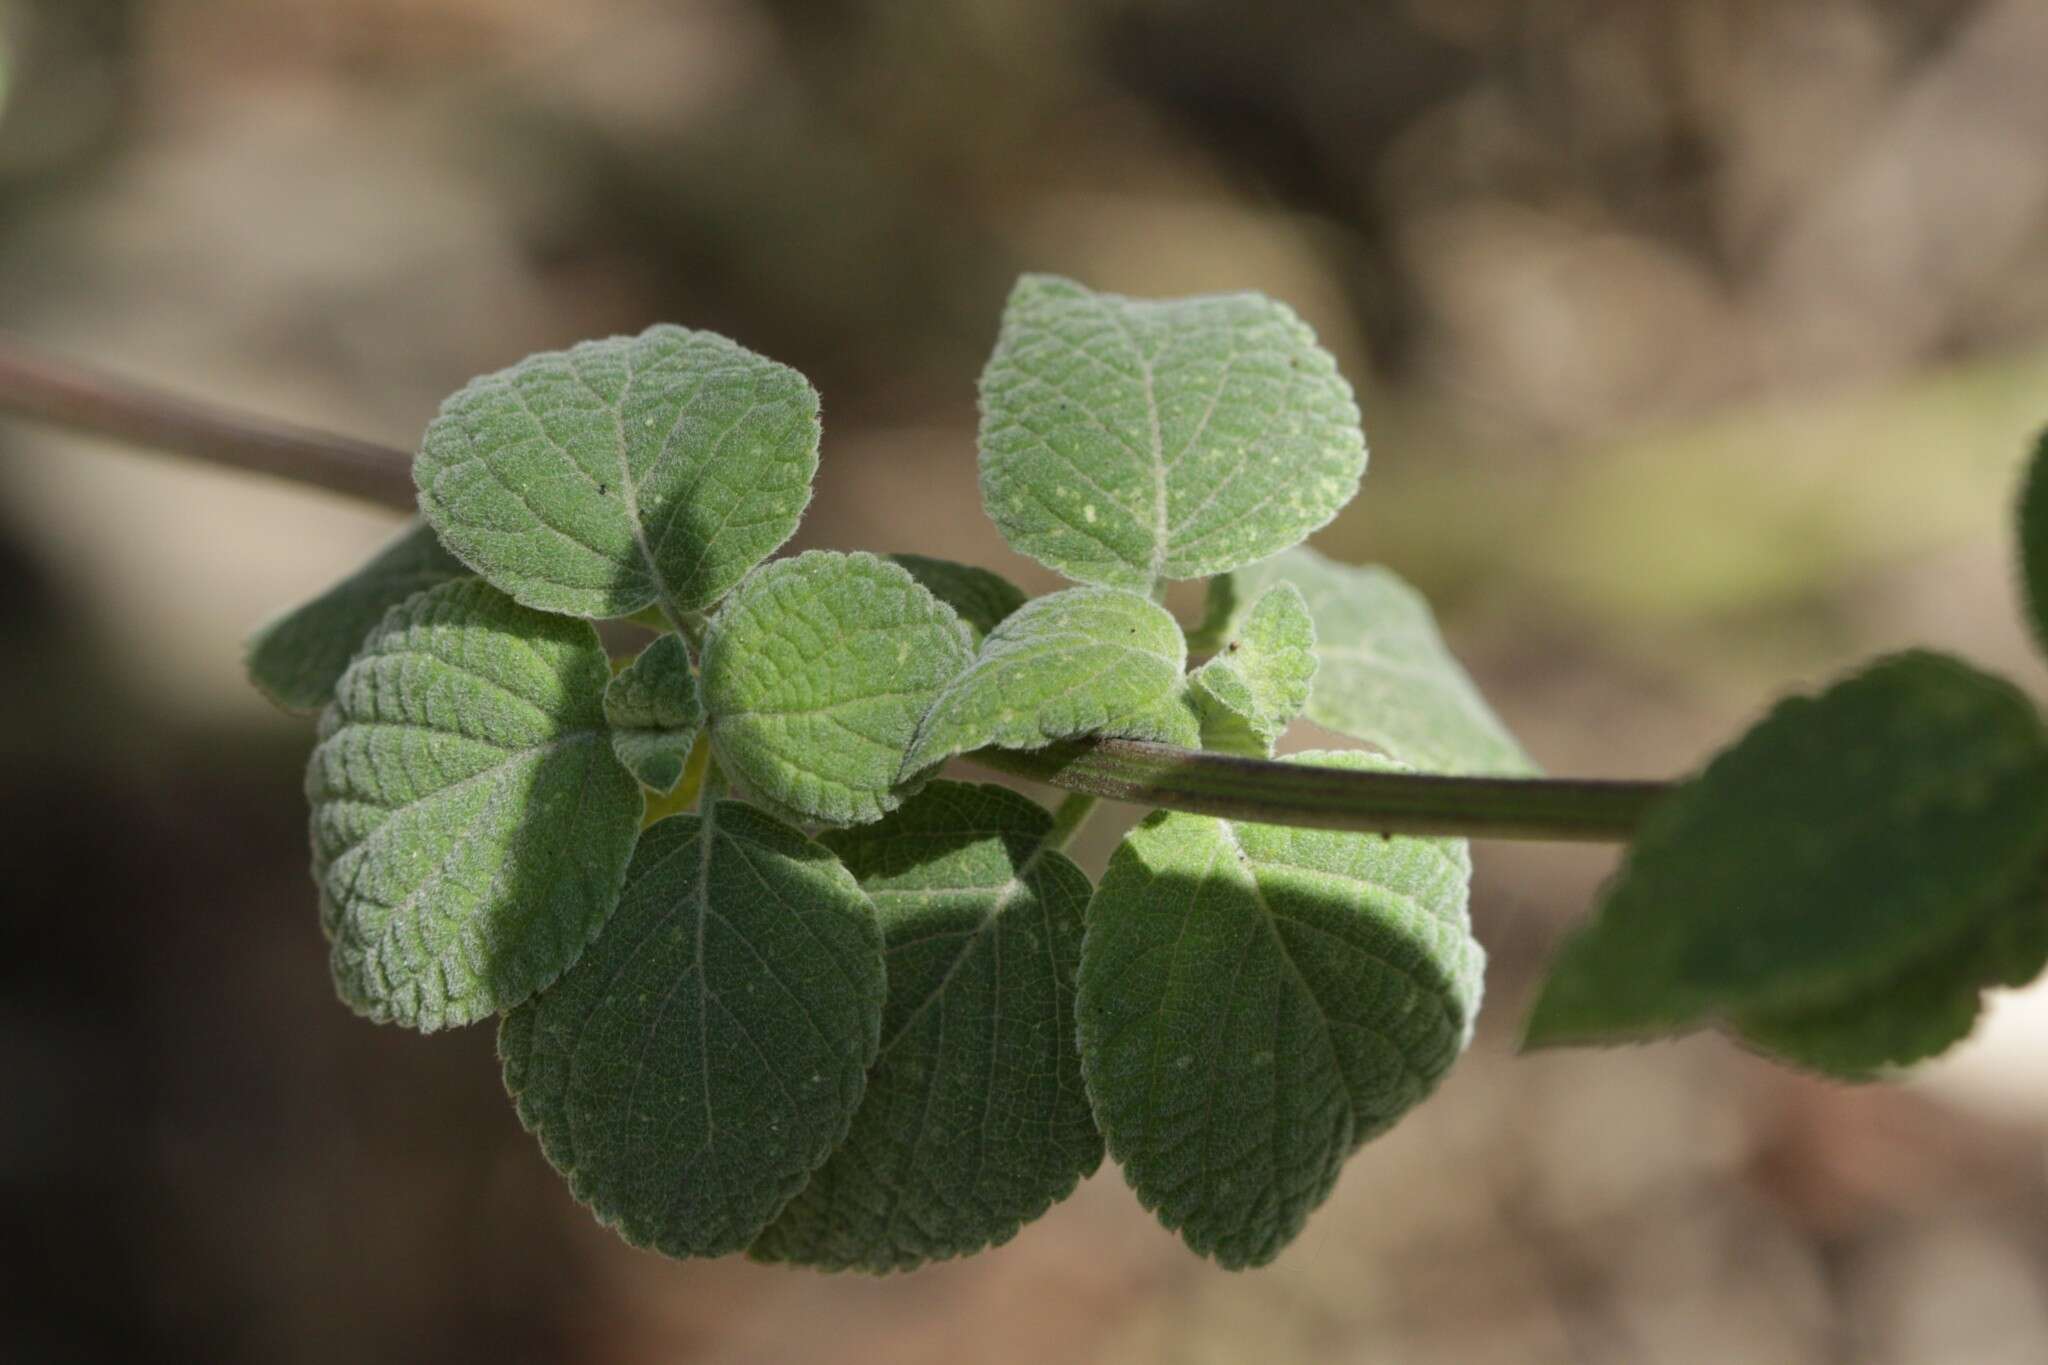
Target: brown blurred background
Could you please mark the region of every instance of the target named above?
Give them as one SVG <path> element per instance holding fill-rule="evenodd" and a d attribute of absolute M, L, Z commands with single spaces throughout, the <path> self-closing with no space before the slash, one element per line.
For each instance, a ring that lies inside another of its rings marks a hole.
<path fill-rule="evenodd" d="M 1685 770 L 1776 693 L 1908 641 L 1948 647 L 2043 686 L 2014 611 L 2005 512 L 2026 437 L 2048 417 L 2048 16 L 2040 0 L 1424 0 L 1371 4 L 838 0 L 0 0 L 0 327 L 192 393 L 410 446 L 444 393 L 529 351 L 667 319 L 720 330 L 808 372 L 826 396 L 821 488 L 800 544 L 945 553 L 1050 583 L 1003 548 L 977 505 L 972 388 L 1013 273 L 1048 268 L 1132 294 L 1258 287 L 1298 306 L 1360 386 L 1375 454 L 1363 497 L 1318 543 L 1341 557 L 1385 559 L 1433 593 L 1454 642 L 1540 760 L 1557 773 L 1653 776 Z M 0 425 L 0 1357 L 20 1361 L 1406 1362 L 2036 1362 L 2048 1359 L 2048 993 L 2008 997 L 1968 1048 L 1901 1087 L 1844 1089 L 1777 1071 L 1716 1041 L 1515 1061 L 1511 1041 L 1543 954 L 1611 865 L 1611 849 L 1482 846 L 1473 914 L 1495 961 L 1481 1036 L 1440 1096 L 1359 1156 L 1303 1239 L 1271 1269 L 1232 1277 L 1190 1256 L 1139 1211 L 1112 1167 L 998 1253 L 885 1281 L 656 1258 L 619 1245 L 568 1198 L 502 1100 L 488 1028 L 422 1039 L 360 1023 L 332 1001 L 307 877 L 298 782 L 309 730 L 269 712 L 238 674 L 243 633 L 351 564 L 389 531 L 390 518 L 313 495 Z"/>

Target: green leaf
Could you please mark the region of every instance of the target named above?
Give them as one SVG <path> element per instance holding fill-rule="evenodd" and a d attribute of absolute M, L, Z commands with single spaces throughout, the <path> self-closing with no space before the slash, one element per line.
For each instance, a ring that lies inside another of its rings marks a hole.
<path fill-rule="evenodd" d="M 248 641 L 245 663 L 251 682 L 280 708 L 297 713 L 316 714 L 333 698 L 335 684 L 371 629 L 382 619 L 386 611 L 422 589 L 469 574 L 469 570 L 444 550 L 430 528 L 417 522 L 354 572 L 319 596 L 261 627 Z"/>
<path fill-rule="evenodd" d="M 1275 583 L 1289 582 L 1301 591 L 1314 622 L 1319 665 L 1305 715 L 1317 725 L 1375 746 L 1424 772 L 1526 775 L 1536 770 L 1444 644 L 1426 599 L 1384 567 L 1341 565 L 1304 546 L 1231 576 L 1238 581 L 1225 587 L 1240 602 L 1255 602 Z"/>
<path fill-rule="evenodd" d="M 837 825 L 875 820 L 901 802 L 898 774 L 920 719 L 943 688 L 972 658 L 967 631 L 952 611 L 917 583 L 905 569 L 870 555 L 814 551 L 766 566 L 747 580 L 714 618 L 704 644 L 701 684 L 715 753 L 727 772 L 746 785 L 750 793 L 805 818 Z"/>
<path fill-rule="evenodd" d="M 2035 892 L 2048 842 L 2048 734 L 2030 700 L 2008 684 L 1944 656 L 1915 651 L 1885 660 L 1814 698 L 1789 699 L 1651 813 L 1597 913 L 1560 951 L 1528 1026 L 1528 1046 L 1647 1037 L 1732 1018 L 1759 1043 L 1850 1074 L 1927 1048 L 1923 1040 L 1953 1031 L 1956 1003 L 1966 987 L 2006 979 L 2025 950 L 1972 955 L 1995 935 L 2016 931 L 2000 922 L 2024 902 L 2024 915 L 2040 915 Z"/>
<path fill-rule="evenodd" d="M 338 684 L 307 773 L 315 875 L 339 994 L 363 1015 L 428 1031 L 468 1023 L 523 1002 L 574 962 L 611 914 L 639 828 L 640 789 L 613 758 L 603 711 L 609 661 L 590 625 L 521 608 L 479 580 L 463 579 L 420 592 L 389 612 Z"/>
<path fill-rule="evenodd" d="M 1156 740 L 1192 748 L 1200 735 L 1184 686 L 1185 642 L 1176 622 L 1162 606 L 1115 588 L 1074 588 L 1033 600 L 990 631 L 968 669 L 956 677 L 931 706 L 902 770 L 907 775 L 923 771 L 955 754 L 987 746 L 1032 750 L 1062 739 L 1095 734 Z"/>
<path fill-rule="evenodd" d="M 1073 579 L 1148 593 L 1162 580 L 1201 577 L 1247 565 L 1289 547 L 1330 520 L 1355 494 L 1367 460 L 1360 415 L 1351 390 L 1305 324 L 1286 306 L 1252 293 L 1145 302 L 1097 292 L 1056 276 L 1026 275 L 1009 298 L 996 348 L 982 377 L 981 469 L 984 504 L 1013 547 Z"/>
<path fill-rule="evenodd" d="M 1027 602 L 1023 591 L 991 570 L 907 552 L 886 556 L 906 570 L 935 597 L 953 608 L 970 630 L 977 646 L 985 634 Z"/>
<path fill-rule="evenodd" d="M 1212 659 L 1192 675 L 1190 682 L 1202 729 L 1202 746 L 1207 749 L 1262 757 L 1271 755 L 1275 742 L 1308 701 L 1318 665 L 1315 628 L 1302 593 L 1284 581 L 1267 590 Z"/>
<path fill-rule="evenodd" d="M 703 711 L 685 642 L 677 635 L 664 635 L 651 644 L 608 684 L 603 703 L 615 756 L 642 783 L 662 795 L 673 791 L 680 780 L 703 721 Z"/>
<path fill-rule="evenodd" d="M 1424 1099 L 1469 1041 L 1480 998 L 1483 954 L 1467 928 L 1469 856 L 1463 841 L 1343 834 L 1158 812 L 1134 830 L 1112 859 L 1089 909 L 1077 995 L 1083 1069 L 1098 1123 L 1139 1199 L 1192 1248 L 1234 1269 L 1268 1262 L 1300 1231 L 1309 1212 L 1326 1198 L 1346 1157 Z M 1344 752 L 1300 755 L 1297 761 L 1335 767 L 1397 768 L 1377 755 Z"/>
<path fill-rule="evenodd" d="M 1073 1022 L 1073 989 L 1090 883 L 1071 860 L 1043 846 L 1053 821 L 1041 807 L 1005 788 L 936 781 L 879 824 L 823 836 L 875 902 L 887 948 L 889 988 L 882 1047 L 847 1140 L 752 1249 L 756 1258 L 885 1272 L 997 1246 L 1068 1194 L 1103 1154 L 1080 1077 Z"/>
<path fill-rule="evenodd" d="M 499 1037 L 505 1080 L 521 1118 L 578 1199 L 629 1242 L 680 1258 L 740 1251 L 755 1239 L 841 1141 L 865 1090 L 865 1073 L 877 1050 L 885 992 L 882 943 L 869 904 L 851 877 L 829 852 L 763 812 L 723 799 L 705 816 L 671 816 L 645 832 L 612 923 L 575 968 L 534 1001 L 506 1016 Z"/>
<path fill-rule="evenodd" d="M 2025 478 L 2019 504 L 2018 531 L 2022 585 L 2028 616 L 2037 642 L 2048 650 L 2048 430 L 2037 439 Z"/>
<path fill-rule="evenodd" d="M 472 382 L 448 400 L 427 432 L 414 468 L 422 509 L 449 548 L 492 583 L 533 608 L 597 618 L 623 617 L 657 604 L 674 617 L 712 604 L 793 533 L 810 496 L 819 440 L 818 397 L 803 376 L 717 335 L 662 324 L 634 338 L 614 338 L 538 355 Z"/>

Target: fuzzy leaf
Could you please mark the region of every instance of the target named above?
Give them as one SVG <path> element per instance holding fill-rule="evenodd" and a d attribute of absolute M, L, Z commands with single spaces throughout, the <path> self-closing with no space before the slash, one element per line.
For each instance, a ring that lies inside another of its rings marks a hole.
<path fill-rule="evenodd" d="M 869 1076 L 867 1093 L 845 1142 L 751 1251 L 759 1259 L 882 1272 L 975 1252 L 1004 1242 L 1072 1190 L 1100 1161 L 1102 1150 L 1081 1081 L 1073 1027 L 1073 986 L 1090 883 L 1071 860 L 1042 846 L 1053 822 L 1040 806 L 1005 788 L 936 781 L 879 824 L 824 835 L 876 904 L 888 954 L 889 995 L 880 1054 Z"/>
<path fill-rule="evenodd" d="M 249 639 L 245 661 L 250 681 L 279 707 L 297 713 L 316 714 L 332 699 L 336 683 L 371 629 L 381 621 L 386 611 L 422 589 L 469 574 L 469 570 L 442 547 L 430 527 L 417 522 L 354 572 L 319 596 L 263 626 Z"/>
<path fill-rule="evenodd" d="M 1302 546 L 1235 575 L 1219 589 L 1242 603 L 1257 602 L 1273 583 L 1289 582 L 1301 591 L 1314 622 L 1318 668 L 1305 714 L 1314 724 L 1372 745 L 1426 772 L 1527 775 L 1536 769 L 1445 646 L 1426 599 L 1384 567 L 1343 565 Z"/>
<path fill-rule="evenodd" d="M 2037 439 L 2025 478 L 2019 503 L 2018 532 L 2022 586 L 2029 620 L 2037 643 L 2048 650 L 2048 431 L 2044 431 Z"/>
<path fill-rule="evenodd" d="M 605 696 L 605 711 L 615 756 L 645 785 L 662 795 L 672 792 L 680 781 L 703 721 L 703 710 L 686 645 L 678 635 L 664 635 L 651 644 L 609 683 Z"/>
<path fill-rule="evenodd" d="M 449 548 L 488 580 L 528 606 L 596 618 L 622 617 L 656 604 L 675 615 L 709 606 L 791 536 L 809 499 L 819 440 L 819 398 L 802 375 L 714 334 L 661 325 L 637 336 L 582 343 L 568 351 L 544 353 L 472 382 L 448 400 L 427 432 L 414 468 L 422 509 Z"/>
<path fill-rule="evenodd" d="M 1062 739 L 1094 734 L 1157 740 L 1193 748 L 1199 741 L 1199 728 L 1184 690 L 1185 643 L 1178 626 L 1166 609 L 1131 593 L 1107 588 L 1075 588 L 1033 600 L 988 633 L 970 667 L 953 680 L 930 708 L 902 770 L 906 775 L 920 772 L 956 754 L 987 746 L 1032 750 Z"/>
<path fill-rule="evenodd" d="M 578 1199 L 629 1242 L 682 1258 L 740 1251 L 756 1238 L 844 1137 L 877 1048 L 885 990 L 880 937 L 866 898 L 835 857 L 797 831 L 740 802 L 721 799 L 707 816 L 675 816 L 653 825 L 641 839 L 613 922 L 574 969 L 534 1001 L 506 1016 L 499 1036 L 505 1079 L 522 1119 Z"/>
<path fill-rule="evenodd" d="M 1318 666 L 1315 627 L 1301 592 L 1284 581 L 1267 590 L 1211 660 L 1193 674 L 1190 683 L 1202 729 L 1202 745 L 1207 749 L 1261 757 L 1271 755 L 1276 741 L 1307 703 Z"/>
<path fill-rule="evenodd" d="M 766 566 L 747 580 L 714 618 L 704 644 L 701 685 L 716 757 L 751 793 L 804 818 L 838 825 L 875 820 L 901 802 L 898 774 L 922 715 L 971 658 L 967 629 L 949 607 L 935 599 L 905 569 L 870 555 L 814 551 Z"/>
<path fill-rule="evenodd" d="M 1271 556 L 1328 522 L 1355 494 L 1367 460 L 1360 415 L 1351 390 L 1305 324 L 1286 306 L 1252 293 L 1149 302 L 1096 292 L 1055 276 L 1026 275 L 1010 295 L 996 347 L 982 378 L 981 468 L 985 506 L 1013 547 L 1073 579 L 1148 593 L 1161 581 L 1221 573 Z"/>
<path fill-rule="evenodd" d="M 1559 952 L 1528 1027 L 1528 1045 L 1631 1039 L 1683 1031 L 1715 1020 L 1747 1021 L 1755 1041 L 1851 1074 L 1928 1049 L 1927 1039 L 1953 1032 L 1962 991 L 2010 976 L 2030 934 L 2000 924 L 2016 905 L 2041 915 L 2034 891 L 2048 840 L 2048 736 L 2030 700 L 2009 685 L 1944 656 L 1917 652 L 1886 659 L 1815 698 L 1788 700 L 1651 813 L 1597 913 Z M 1979 957 L 1972 950 L 2014 931 L 2023 947 Z"/>
<path fill-rule="evenodd" d="M 1469 856 L 1463 841 L 1345 834 L 1158 812 L 1134 830 L 1115 854 L 1091 902 L 1079 980 L 1078 1014 L 1084 1073 L 1099 1126 L 1139 1199 L 1192 1248 L 1232 1268 L 1262 1264 L 1277 1255 L 1330 1192 L 1345 1158 L 1424 1099 L 1469 1041 L 1480 998 L 1483 954 L 1467 927 Z M 1299 762 L 1362 768 L 1397 767 L 1374 754 L 1301 754 Z"/>
<path fill-rule="evenodd" d="M 975 645 L 1003 620 L 1020 608 L 1028 600 L 1022 590 L 992 571 L 947 560 L 907 553 L 897 553 L 886 557 L 904 568 L 935 597 L 952 607 L 969 628 Z"/>
<path fill-rule="evenodd" d="M 609 663 L 591 626 L 522 608 L 480 581 L 465 578 L 418 593 L 387 613 L 338 684 L 307 771 L 315 871 L 338 991 L 360 1014 L 428 1031 L 468 1023 L 521 1003 L 574 962 L 610 915 L 637 835 L 643 802 L 638 787 L 612 756 L 603 710 Z"/>

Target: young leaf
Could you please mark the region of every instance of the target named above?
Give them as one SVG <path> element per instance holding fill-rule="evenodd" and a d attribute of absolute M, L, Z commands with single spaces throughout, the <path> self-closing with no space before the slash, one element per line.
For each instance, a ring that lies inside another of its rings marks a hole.
<path fill-rule="evenodd" d="M 608 684 L 603 703 L 615 755 L 643 784 L 660 794 L 672 792 L 680 781 L 703 720 L 703 710 L 687 649 L 681 637 L 672 634 L 659 637 Z"/>
<path fill-rule="evenodd" d="M 1201 723 L 1203 748 L 1260 757 L 1272 755 L 1275 742 L 1308 701 L 1317 667 L 1315 627 L 1301 592 L 1284 581 L 1267 590 L 1213 658 L 1193 674 L 1189 682 Z"/>
<path fill-rule="evenodd" d="M 1002 787 L 936 781 L 880 823 L 824 836 L 877 905 L 888 955 L 889 990 L 881 1050 L 846 1141 L 750 1251 L 758 1259 L 885 1272 L 997 1246 L 1072 1191 L 1103 1155 L 1082 1084 L 1073 1030 L 1073 986 L 1090 883 L 1072 861 L 1043 846 L 1053 821 L 1041 807 Z"/>
<path fill-rule="evenodd" d="M 996 347 L 982 378 L 981 469 L 985 507 L 1014 548 L 1079 581 L 1150 593 L 1160 581 L 1222 573 L 1282 551 L 1331 519 L 1355 494 L 1367 460 L 1360 416 L 1350 388 L 1305 324 L 1285 305 L 1250 293 L 1146 302 L 1091 291 L 1063 278 L 1027 274 L 1010 295 Z"/>
<path fill-rule="evenodd" d="M 933 704 L 901 769 L 906 776 L 920 772 L 956 754 L 990 745 L 1018 749 L 1037 749 L 1060 739 L 1093 734 L 1157 740 L 1193 748 L 1199 741 L 1199 728 L 1184 692 L 1185 641 L 1173 617 L 1157 604 L 1119 589 L 1075 588 L 1033 600 L 989 632 L 968 670 L 955 677 Z"/>
<path fill-rule="evenodd" d="M 865 896 L 833 855 L 773 818 L 737 801 L 719 800 L 705 816 L 676 816 L 652 826 L 643 837 L 613 921 L 576 966 L 541 996 L 505 1017 L 499 1041 L 505 1080 L 522 1120 L 579 1199 L 630 1243 L 678 1257 L 719 1255 L 744 1249 L 768 1225 L 845 1135 L 877 1048 L 885 991 L 881 939 Z"/>
<path fill-rule="evenodd" d="M 956 616 L 900 567 L 869 555 L 814 551 L 766 566 L 747 580 L 714 618 L 704 644 L 701 685 L 716 755 L 727 771 L 760 798 L 807 819 L 838 825 L 874 820 L 899 804 L 898 773 L 922 715 L 971 657 L 967 631 Z"/>
<path fill-rule="evenodd" d="M 1090 905 L 1077 992 L 1082 1066 L 1099 1125 L 1138 1198 L 1195 1250 L 1233 1268 L 1263 1264 L 1283 1249 L 1329 1192 L 1346 1157 L 1425 1098 L 1468 1042 L 1480 1000 L 1483 953 L 1469 933 L 1466 905 L 1470 863 L 1463 841 L 1343 834 L 1158 812 L 1134 830 L 1113 858 Z M 1361 768 L 1398 767 L 1374 755 L 1344 752 L 1301 755 L 1298 762 Z"/>
<path fill-rule="evenodd" d="M 2037 439 L 2025 478 L 2019 504 L 2018 529 L 2022 586 L 2029 619 L 2037 642 L 2048 649 L 2048 431 L 2044 431 Z"/>
<path fill-rule="evenodd" d="M 480 581 L 465 578 L 418 593 L 387 613 L 338 684 L 307 773 L 314 865 L 337 988 L 345 1001 L 371 1019 L 433 1031 L 513 1007 L 556 978 L 580 955 L 611 913 L 638 831 L 642 802 L 638 786 L 613 758 L 602 709 L 609 662 L 591 626 L 522 608 Z"/>
<path fill-rule="evenodd" d="M 988 632 L 1027 602 L 1023 591 L 992 571 L 947 560 L 907 553 L 897 553 L 886 557 L 901 566 L 938 599 L 954 609 L 969 628 L 976 646 Z"/>
<path fill-rule="evenodd" d="M 297 713 L 316 714 L 333 698 L 335 684 L 370 630 L 382 619 L 386 611 L 422 589 L 469 574 L 469 570 L 442 547 L 430 527 L 417 522 L 357 570 L 319 596 L 263 626 L 249 639 L 245 662 L 251 682 L 280 708 Z"/>
<path fill-rule="evenodd" d="M 1274 583 L 1289 582 L 1301 591 L 1314 622 L 1319 665 L 1305 715 L 1315 724 L 1373 745 L 1425 772 L 1527 775 L 1536 769 L 1445 646 L 1425 598 L 1384 567 L 1342 565 L 1304 546 L 1237 573 L 1226 589 L 1239 602 L 1256 602 Z"/>
<path fill-rule="evenodd" d="M 1970 959 L 1967 945 L 1987 942 L 2023 900 L 2030 916 L 2048 836 L 2048 736 L 2030 700 L 2009 685 L 1944 656 L 1915 651 L 1888 659 L 1812 698 L 1785 701 L 1697 777 L 1653 810 L 1597 913 L 1560 951 L 1528 1026 L 1528 1046 L 1641 1038 L 1733 1018 L 1767 1048 L 1785 1039 L 1814 1066 L 1848 1057 L 1849 1073 L 1926 1046 L 1913 1040 L 1953 1032 L 1953 1006 L 1963 988 L 2007 978 L 2023 951 Z"/>
<path fill-rule="evenodd" d="M 710 605 L 791 536 L 809 499 L 819 440 L 819 398 L 802 375 L 714 334 L 661 325 L 634 337 L 582 343 L 565 352 L 544 353 L 472 382 L 448 400 L 427 433 L 414 469 L 422 510 L 451 550 L 489 581 L 533 608 L 597 618 L 622 617 L 656 604 L 673 617 Z"/>

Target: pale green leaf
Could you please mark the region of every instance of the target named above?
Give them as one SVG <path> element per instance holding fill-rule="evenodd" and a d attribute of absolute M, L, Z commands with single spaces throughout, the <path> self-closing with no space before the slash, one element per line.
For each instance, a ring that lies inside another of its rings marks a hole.
<path fill-rule="evenodd" d="M 1276 741 L 1307 703 L 1318 665 L 1315 628 L 1302 593 L 1284 581 L 1267 590 L 1210 661 L 1192 675 L 1190 683 L 1202 730 L 1203 748 L 1260 757 L 1271 755 Z"/>
<path fill-rule="evenodd" d="M 932 705 L 902 770 L 906 775 L 917 773 L 953 755 L 986 746 L 1034 750 L 1061 739 L 1097 735 L 1157 740 L 1192 748 L 1199 742 L 1199 727 L 1185 693 L 1185 641 L 1174 618 L 1156 603 L 1115 588 L 1074 588 L 1031 601 L 988 633 L 968 670 L 958 675 Z"/>
<path fill-rule="evenodd" d="M 2048 736 L 2031 701 L 2009 685 L 1945 656 L 1916 652 L 1887 659 L 1816 697 L 1788 700 L 1651 813 L 1595 916 L 1560 951 L 1528 1027 L 1530 1046 L 1656 1036 L 1731 1018 L 1763 1047 L 1785 1038 L 1812 1063 L 1857 1073 L 1955 1028 L 1966 988 L 2004 980 L 2026 959 L 2030 932 L 2006 917 L 2039 915 L 2038 876 L 2048 845 Z M 2020 947 L 1975 952 L 2010 932 Z"/>
<path fill-rule="evenodd" d="M 751 1251 L 757 1258 L 883 1272 L 999 1245 L 1072 1191 L 1103 1154 L 1081 1080 L 1073 1026 L 1073 989 L 1090 883 L 1072 861 L 1042 845 L 1053 824 L 1045 810 L 1003 787 L 934 782 L 881 823 L 824 835 L 876 904 L 888 954 L 889 996 L 881 1050 L 847 1140 Z"/>
<path fill-rule="evenodd" d="M 538 355 L 471 383 L 448 400 L 427 432 L 414 468 L 423 511 L 449 548 L 484 577 L 522 602 L 541 609 L 598 618 L 627 616 L 656 604 L 674 617 L 712 604 L 793 533 L 810 495 L 820 435 L 818 396 L 802 375 L 719 336 L 661 324 L 634 338 L 614 338 Z"/>
<path fill-rule="evenodd" d="M 1427 1096 L 1468 1043 L 1480 1000 L 1484 957 L 1467 926 L 1469 855 L 1463 841 L 1345 834 L 1158 812 L 1134 830 L 1114 856 L 1091 902 L 1077 990 L 1083 1071 L 1099 1125 L 1140 1200 L 1194 1249 L 1232 1268 L 1262 1264 L 1280 1252 L 1329 1193 L 1346 1158 Z M 1366 769 L 1398 766 L 1373 754 L 1301 754 L 1297 762 Z"/>
<path fill-rule="evenodd" d="M 316 713 L 332 699 L 335 684 L 371 629 L 382 619 L 386 611 L 422 589 L 469 574 L 469 570 L 442 547 L 430 527 L 416 522 L 358 569 L 319 596 L 263 626 L 249 639 L 245 662 L 251 682 L 277 705 L 292 712 Z"/>
<path fill-rule="evenodd" d="M 703 711 L 686 644 L 678 635 L 664 635 L 651 644 L 609 683 L 605 696 L 605 711 L 615 755 L 643 784 L 663 795 L 673 791 L 680 781 L 703 722 Z"/>
<path fill-rule="evenodd" d="M 1383 567 L 1343 565 L 1302 546 L 1232 576 L 1237 581 L 1222 588 L 1241 603 L 1256 602 L 1274 583 L 1289 582 L 1301 591 L 1314 622 L 1318 668 L 1305 715 L 1317 725 L 1372 745 L 1426 772 L 1528 775 L 1536 769 L 1446 647 L 1427 602 L 1416 590 Z"/>
<path fill-rule="evenodd" d="M 988 632 L 1023 605 L 1027 599 L 1022 590 L 992 571 L 947 560 L 909 553 L 897 553 L 886 557 L 900 565 L 939 600 L 952 607 L 969 628 L 976 645 Z"/>
<path fill-rule="evenodd" d="M 337 987 L 343 999 L 370 1018 L 428 1030 L 468 1023 L 521 1003 L 575 962 L 611 913 L 638 830 L 643 801 L 638 786 L 613 758 L 602 706 L 610 665 L 590 625 L 525 609 L 476 579 L 462 579 L 418 593 L 387 614 L 337 685 L 306 774 L 315 868 Z"/>
<path fill-rule="evenodd" d="M 1360 415 L 1351 390 L 1305 324 L 1283 304 L 1249 293 L 1160 301 L 1131 300 L 1044 274 L 1021 278 L 1008 302 L 996 347 L 982 378 L 981 469 L 985 506 L 1012 546 L 1073 579 L 1149 593 L 1162 580 L 1200 577 L 1247 565 L 1289 547 L 1330 520 L 1355 494 L 1367 460 Z"/>
<path fill-rule="evenodd" d="M 967 630 L 950 608 L 937 600 L 903 568 L 869 555 L 814 551 L 766 566 L 747 580 L 715 616 L 705 640 L 701 684 L 715 754 L 728 773 L 755 795 L 806 819 L 839 825 L 874 820 L 901 802 L 898 775 L 922 715 L 972 657 Z"/>
<path fill-rule="evenodd" d="M 550 1162 L 568 1178 L 573 1194 L 629 1242 L 680 1258 L 740 1251 L 755 1239 L 841 1141 L 864 1092 L 866 1070 L 876 1054 L 885 995 L 885 964 L 872 909 L 852 878 L 829 852 L 768 815 L 737 801 L 720 800 L 703 816 L 671 816 L 645 832 L 613 921 L 576 966 L 536 1000 L 506 1016 L 499 1035 L 506 1085 Z"/>

